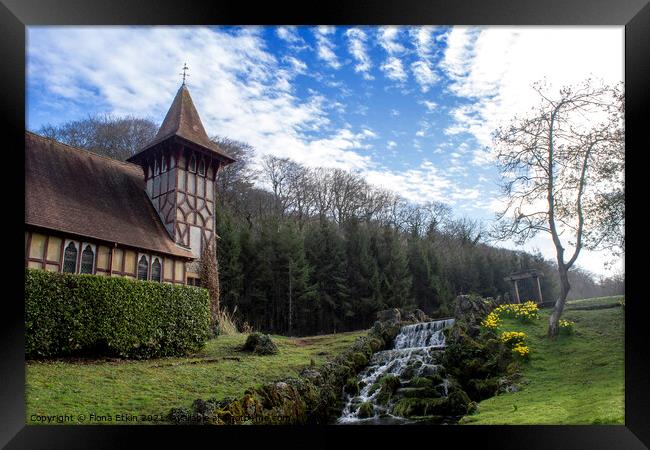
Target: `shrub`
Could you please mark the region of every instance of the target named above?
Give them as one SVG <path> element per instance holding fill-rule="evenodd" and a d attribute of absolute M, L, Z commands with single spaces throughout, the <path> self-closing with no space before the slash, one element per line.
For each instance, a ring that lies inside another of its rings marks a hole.
<path fill-rule="evenodd" d="M 48 357 L 72 355 L 114 356 L 132 358 L 144 358 L 168 356 L 180 356 L 200 349 L 209 336 L 209 298 L 206 290 L 201 288 L 93 275 L 82 275 L 47 272 L 33 269 L 25 269 L 26 352 L 27 357 Z"/>
<path fill-rule="evenodd" d="M 263 355 L 270 355 L 278 353 L 278 349 L 275 343 L 271 340 L 270 336 L 262 333 L 255 332 L 248 336 L 243 348 L 244 350 L 254 352 L 252 353 Z"/>

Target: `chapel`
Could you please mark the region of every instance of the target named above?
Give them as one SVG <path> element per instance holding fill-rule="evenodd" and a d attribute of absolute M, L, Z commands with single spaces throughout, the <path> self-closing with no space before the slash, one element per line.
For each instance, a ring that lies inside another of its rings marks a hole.
<path fill-rule="evenodd" d="M 125 162 L 103 156 L 25 131 L 25 266 L 49 271 L 114 276 L 179 284 L 200 285 L 198 263 L 203 247 L 216 237 L 215 226 L 216 178 L 220 169 L 235 160 L 208 137 L 186 85 L 183 81 L 155 137 Z"/>

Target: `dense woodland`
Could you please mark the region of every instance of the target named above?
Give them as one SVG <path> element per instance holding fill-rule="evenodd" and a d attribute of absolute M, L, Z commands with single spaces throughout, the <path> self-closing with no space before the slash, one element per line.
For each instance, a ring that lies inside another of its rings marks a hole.
<path fill-rule="evenodd" d="M 558 292 L 555 265 L 538 254 L 507 250 L 489 245 L 482 224 L 465 217 L 457 218 L 446 204 L 434 202 L 413 205 L 392 192 L 369 185 L 362 177 L 340 169 L 307 168 L 290 160 L 269 156 L 254 161 L 251 145 L 215 136 L 215 141 L 238 161 L 222 169 L 219 176 L 217 221 L 219 274 L 222 305 L 235 312 L 235 317 L 256 329 L 279 334 L 306 335 L 359 329 L 372 325 L 377 311 L 391 307 L 419 308 L 430 314 L 448 315 L 451 300 L 459 293 L 473 293 L 485 296 L 509 295 L 511 285 L 502 278 L 515 270 L 534 268 L 543 271 L 542 292 L 545 300 L 555 299 Z M 39 133 L 79 147 L 125 160 L 154 135 L 157 127 L 145 119 L 101 117 L 41 128 Z M 569 299 L 622 293 L 622 279 L 613 278 L 597 282 L 586 272 L 574 268 L 570 274 L 572 289 Z M 522 299 L 535 298 L 535 285 L 530 281 L 519 284 Z"/>

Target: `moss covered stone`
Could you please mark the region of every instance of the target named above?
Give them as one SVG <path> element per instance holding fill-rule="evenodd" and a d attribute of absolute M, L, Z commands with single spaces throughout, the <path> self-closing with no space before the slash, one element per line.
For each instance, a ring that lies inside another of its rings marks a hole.
<path fill-rule="evenodd" d="M 267 355 L 276 354 L 279 352 L 278 348 L 275 343 L 271 340 L 270 336 L 262 333 L 254 332 L 256 333 L 252 333 L 248 336 L 243 348 L 244 350 L 253 352 L 253 353 L 261 355 Z"/>
<path fill-rule="evenodd" d="M 447 398 L 401 398 L 394 406 L 392 409 L 393 414 L 400 417 L 409 417 L 445 414 L 447 409 L 446 405 L 447 401 Z"/>
<path fill-rule="evenodd" d="M 360 393 L 360 388 L 359 383 L 357 379 L 352 377 L 348 379 L 344 388 L 344 392 L 351 396 L 356 396 Z"/>
<path fill-rule="evenodd" d="M 369 402 L 363 402 L 360 406 L 358 412 L 358 417 L 363 418 L 368 418 L 374 416 L 374 406 Z"/>

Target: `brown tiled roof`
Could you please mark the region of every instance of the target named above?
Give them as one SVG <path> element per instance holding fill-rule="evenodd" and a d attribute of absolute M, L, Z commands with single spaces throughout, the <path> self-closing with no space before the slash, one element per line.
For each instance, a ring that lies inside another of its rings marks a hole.
<path fill-rule="evenodd" d="M 194 105 L 187 86 L 183 84 L 179 89 L 169 109 L 157 134 L 152 141 L 147 144 L 142 150 L 128 160 L 133 160 L 141 153 L 159 143 L 174 136 L 178 136 L 186 140 L 197 144 L 221 157 L 225 164 L 233 163 L 235 160 L 216 144 L 210 140 L 204 128 L 198 113 Z"/>
<path fill-rule="evenodd" d="M 192 258 L 191 252 L 178 246 L 168 234 L 145 191 L 144 175 L 140 166 L 90 153 L 26 131 L 25 140 L 25 220 L 27 224 L 161 253 Z"/>

